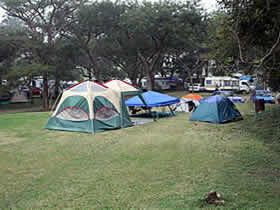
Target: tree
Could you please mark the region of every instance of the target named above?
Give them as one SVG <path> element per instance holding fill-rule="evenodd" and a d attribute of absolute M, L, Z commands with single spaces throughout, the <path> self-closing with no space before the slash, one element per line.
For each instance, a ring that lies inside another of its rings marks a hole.
<path fill-rule="evenodd" d="M 228 20 L 231 25 L 232 32 L 235 36 L 239 49 L 239 58 L 242 63 L 254 65 L 256 66 L 256 71 L 266 77 L 267 77 L 274 68 L 279 65 L 279 58 L 280 30 L 280 15 L 279 11 L 280 5 L 279 1 L 275 0 L 225 0 L 219 0 L 220 5 L 223 6 L 224 10 L 228 16 Z"/>
<path fill-rule="evenodd" d="M 26 44 L 28 41 L 28 34 L 25 28 L 22 24 L 18 22 L 13 19 L 14 20 L 9 20 L 9 22 L 3 23 L 0 27 L 1 27 L 0 38 L 0 81 L 7 74 L 8 70 L 13 64 L 15 60 L 21 56 L 21 54 L 25 53 L 27 49 L 26 48 Z"/>
<path fill-rule="evenodd" d="M 159 70 L 159 64 L 163 56 L 171 51 L 179 51 L 182 53 L 189 50 L 185 49 L 193 44 L 199 39 L 201 32 L 201 25 L 203 17 L 200 12 L 200 10 L 195 8 L 195 4 L 185 3 L 187 4 L 168 1 L 162 1 L 160 2 L 143 2 L 143 4 L 136 4 L 131 7 L 129 11 L 122 16 L 121 23 L 122 29 L 126 35 L 127 42 L 137 53 L 137 55 L 143 66 L 148 83 L 148 89 L 153 89 L 154 83 L 154 73 Z"/>
<path fill-rule="evenodd" d="M 119 22 L 119 18 L 121 14 L 121 7 L 114 3 L 109 1 L 105 1 L 97 2 L 98 1 L 82 6 L 79 11 L 77 17 L 77 23 L 70 28 L 70 32 L 83 52 L 81 56 L 84 64 L 86 64 L 82 66 L 88 71 L 88 76 L 90 80 L 94 77 L 98 80 L 104 79 L 107 71 L 101 66 L 98 64 L 105 63 L 106 58 L 102 57 L 102 48 L 106 47 L 104 40 L 109 34 L 114 32 L 116 27 Z"/>
<path fill-rule="evenodd" d="M 125 78 L 129 78 L 135 86 L 140 87 L 140 82 L 143 76 L 144 76 L 143 71 L 142 64 L 137 54 L 137 49 L 128 42 L 127 38 L 127 30 L 121 27 L 121 22 L 119 22 L 119 27 L 112 33 L 108 34 L 104 40 L 99 44 L 100 48 L 99 52 L 103 55 L 101 56 L 110 60 L 113 64 L 113 69 L 116 71 L 112 72 L 115 77 L 121 79 Z"/>
<path fill-rule="evenodd" d="M 12 66 L 10 71 L 8 72 L 6 76 L 9 81 L 13 81 L 12 82 L 15 87 L 17 87 L 20 85 L 27 86 L 30 91 L 30 95 L 29 96 L 31 99 L 31 103 L 33 103 L 31 87 L 32 81 L 36 75 L 37 76 L 49 70 L 48 67 L 43 65 L 34 63 L 33 64 L 26 62 L 28 63 L 24 62 L 27 61 L 23 59 L 18 63 Z"/>
<path fill-rule="evenodd" d="M 73 23 L 74 19 L 74 14 L 80 4 L 85 2 L 85 0 L 79 0 L 75 1 L 69 0 L 0 0 L 0 6 L 5 10 L 7 15 L 10 17 L 18 18 L 20 20 L 27 26 L 30 32 L 30 41 L 32 42 L 32 46 L 30 47 L 30 51 L 33 55 L 33 60 L 40 64 L 50 66 L 54 65 L 54 60 L 56 47 L 56 43 L 60 41 L 66 31 L 66 27 Z M 49 105 L 48 96 L 48 79 L 49 75 L 46 71 L 43 75 L 43 80 L 44 92 L 43 90 L 44 109 L 47 110 Z"/>
<path fill-rule="evenodd" d="M 52 98 L 57 98 L 60 92 L 60 82 L 63 80 L 79 80 L 80 78 L 80 73 L 77 68 L 77 64 L 79 64 L 79 58 L 81 51 L 81 49 L 70 39 L 63 38 L 59 41 L 61 42 L 56 43 L 56 49 L 54 58 L 54 63 L 52 67 L 53 67 L 55 71 L 51 71 L 50 78 L 51 79 L 55 80 L 55 82 L 54 87 L 51 87 L 50 93 Z"/>

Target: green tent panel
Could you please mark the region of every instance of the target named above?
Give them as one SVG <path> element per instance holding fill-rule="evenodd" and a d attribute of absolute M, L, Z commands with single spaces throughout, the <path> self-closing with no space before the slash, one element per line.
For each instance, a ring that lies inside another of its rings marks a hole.
<path fill-rule="evenodd" d="M 97 96 L 94 101 L 93 105 L 93 109 L 95 117 L 93 121 L 93 126 L 94 132 L 98 132 L 106 130 L 116 129 L 121 127 L 121 118 L 120 114 L 113 105 L 113 104 L 104 97 L 102 96 Z"/>
<path fill-rule="evenodd" d="M 77 95 L 73 96 L 70 96 L 66 98 L 63 102 L 58 108 L 56 112 L 56 115 L 50 118 L 46 126 L 47 129 L 65 130 L 68 131 L 90 132 L 91 132 L 91 121 L 89 118 L 89 106 L 87 101 L 85 97 Z M 66 120 L 66 118 L 70 116 L 67 115 L 71 115 L 72 119 L 73 120 Z"/>
<path fill-rule="evenodd" d="M 48 122 L 46 126 L 47 129 L 70 131 L 92 133 L 92 120 L 82 121 L 79 122 L 75 121 L 63 120 L 55 117 L 51 117 L 48 121 Z"/>

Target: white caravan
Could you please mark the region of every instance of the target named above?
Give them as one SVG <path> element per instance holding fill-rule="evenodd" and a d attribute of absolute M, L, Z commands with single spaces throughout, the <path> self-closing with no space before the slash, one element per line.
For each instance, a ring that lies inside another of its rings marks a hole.
<path fill-rule="evenodd" d="M 161 90 L 166 90 L 170 89 L 170 80 L 162 78 L 156 78 L 154 79 L 155 87 L 160 89 Z M 141 81 L 141 87 L 142 89 L 146 89 L 147 87 L 147 79 L 145 78 L 144 77 Z"/>
<path fill-rule="evenodd" d="M 240 80 L 235 78 L 225 76 L 221 76 L 217 77 L 213 76 L 215 77 L 206 77 L 205 80 L 205 90 L 208 91 L 222 90 L 235 91 L 237 92 L 240 91 L 240 87 L 239 84 Z"/>

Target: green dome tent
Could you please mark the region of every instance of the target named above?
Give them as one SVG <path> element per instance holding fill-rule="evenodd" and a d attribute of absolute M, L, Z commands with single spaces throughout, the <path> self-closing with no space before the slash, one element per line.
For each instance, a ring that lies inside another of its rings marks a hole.
<path fill-rule="evenodd" d="M 223 123 L 240 119 L 242 119 L 242 117 L 240 113 L 235 106 L 227 97 L 219 96 L 211 96 L 201 101 L 200 100 L 200 104 L 190 118 L 191 121 L 202 121 L 216 123 Z"/>
<path fill-rule="evenodd" d="M 63 93 L 56 109 L 47 123 L 46 128 L 49 129 L 84 132 L 93 133 L 125 127 L 132 126 L 132 123 L 127 112 L 121 93 L 95 82 L 89 81 L 82 82 L 75 85 Z"/>

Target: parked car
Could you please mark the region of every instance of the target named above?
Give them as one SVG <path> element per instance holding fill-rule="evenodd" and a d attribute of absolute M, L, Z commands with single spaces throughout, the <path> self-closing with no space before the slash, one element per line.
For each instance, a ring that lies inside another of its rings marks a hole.
<path fill-rule="evenodd" d="M 33 96 L 41 96 L 42 91 L 41 90 L 40 88 L 35 87 L 31 87 L 32 95 Z M 26 88 L 24 88 L 23 91 L 26 92 L 28 98 L 29 98 L 31 94 L 30 93 L 30 89 Z"/>
<path fill-rule="evenodd" d="M 233 92 L 234 91 L 216 91 L 211 95 L 219 95 L 227 97 L 227 98 L 233 102 L 237 102 L 244 103 L 245 101 L 245 99 L 239 96 L 235 96 Z"/>
<path fill-rule="evenodd" d="M 252 96 L 251 95 L 251 99 L 254 103 L 257 100 L 261 100 L 263 99 L 265 103 L 268 103 L 275 104 L 275 100 L 274 98 L 269 91 L 263 90 L 255 90 Z"/>

